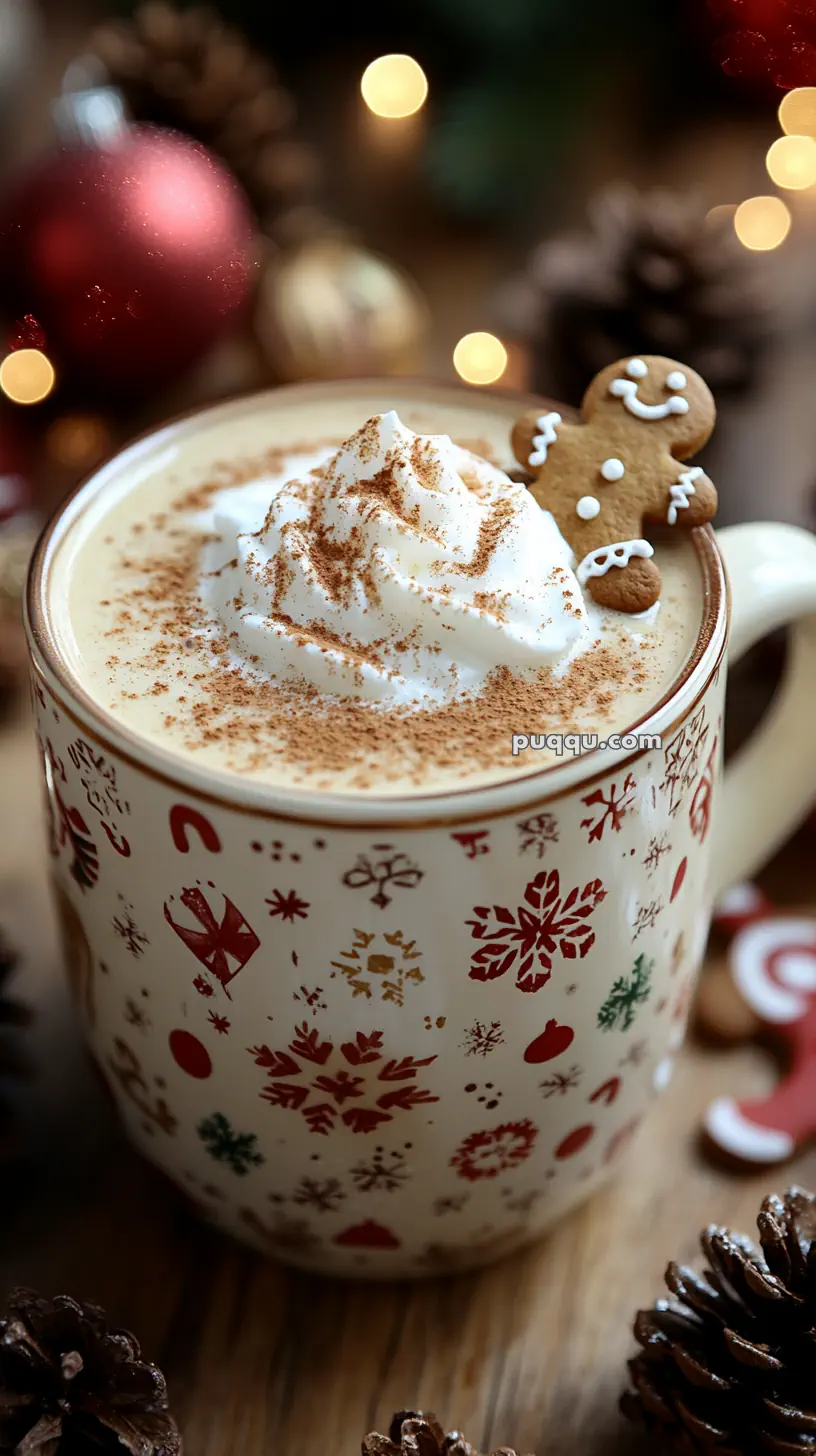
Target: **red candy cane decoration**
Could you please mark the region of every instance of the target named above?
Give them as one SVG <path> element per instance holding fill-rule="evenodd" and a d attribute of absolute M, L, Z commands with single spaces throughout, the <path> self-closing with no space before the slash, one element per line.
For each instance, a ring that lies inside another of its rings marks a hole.
<path fill-rule="evenodd" d="M 731 937 L 753 922 L 766 918 L 772 913 L 773 907 L 771 900 L 754 883 L 743 882 L 733 886 L 722 895 L 715 906 L 711 928 L 724 936 Z"/>
<path fill-rule="evenodd" d="M 175 846 L 178 851 L 185 854 L 189 852 L 190 846 L 187 832 L 188 828 L 194 829 L 206 849 L 213 853 L 219 853 L 222 847 L 220 839 L 215 829 L 206 817 L 197 810 L 186 805 L 176 804 L 170 809 L 169 820 L 170 831 Z"/>
<path fill-rule="evenodd" d="M 803 917 L 764 919 L 748 925 L 737 935 L 731 950 L 731 974 L 739 995 L 762 1025 L 774 1031 L 785 1044 L 790 1056 L 789 1070 L 767 1097 L 750 1101 L 721 1097 L 709 1107 L 705 1120 L 706 1133 L 717 1147 L 742 1163 L 765 1165 L 784 1161 L 816 1133 L 816 919 Z"/>

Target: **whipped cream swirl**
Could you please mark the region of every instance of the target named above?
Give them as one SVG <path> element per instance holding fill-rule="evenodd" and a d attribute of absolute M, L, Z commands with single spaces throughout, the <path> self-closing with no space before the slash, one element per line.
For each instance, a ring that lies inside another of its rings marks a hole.
<path fill-rule="evenodd" d="M 553 520 L 523 486 L 444 436 L 415 436 L 392 411 L 372 418 L 325 463 L 315 465 L 295 480 L 253 483 L 221 493 L 209 526 L 213 538 L 205 549 L 200 591 L 216 633 L 226 636 L 235 663 L 250 674 L 281 680 L 305 680 L 323 691 L 398 702 L 441 702 L 464 690 L 477 690 L 491 670 L 503 664 L 516 673 L 564 663 L 589 631 L 582 594 L 571 568 L 572 554 Z"/>

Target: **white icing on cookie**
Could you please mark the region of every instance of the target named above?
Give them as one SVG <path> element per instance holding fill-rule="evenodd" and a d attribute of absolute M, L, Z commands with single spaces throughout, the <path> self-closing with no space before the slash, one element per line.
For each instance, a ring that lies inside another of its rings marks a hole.
<path fill-rule="evenodd" d="M 581 498 L 576 505 L 576 513 L 580 519 L 587 521 L 591 520 L 599 515 L 601 508 L 600 503 L 595 496 L 588 495 Z"/>
<path fill-rule="evenodd" d="M 642 359 L 636 358 L 629 361 L 626 367 L 626 371 L 631 379 L 638 380 L 646 377 L 648 373 L 648 367 Z"/>
<path fill-rule="evenodd" d="M 562 423 L 562 416 L 555 411 L 536 419 L 536 426 L 539 432 L 533 439 L 534 450 L 529 457 L 528 464 L 533 467 L 539 467 L 546 463 L 548 452 L 548 448 L 557 442 L 556 427 Z"/>
<path fill-rule="evenodd" d="M 622 461 L 615 457 L 611 457 L 604 461 L 601 467 L 600 472 L 604 480 L 609 483 L 615 483 L 622 479 L 625 474 L 625 467 Z"/>
<path fill-rule="evenodd" d="M 586 555 L 578 566 L 576 574 L 579 584 L 583 586 L 590 578 L 605 576 L 612 567 L 625 567 L 633 557 L 648 559 L 654 555 L 654 549 L 650 543 L 641 539 L 613 543 L 597 548 Z"/>
<path fill-rule="evenodd" d="M 689 507 L 689 497 L 696 493 L 694 481 L 700 478 L 704 473 L 701 467 L 693 467 L 681 473 L 678 483 L 670 485 L 670 502 L 667 514 L 667 523 L 672 526 L 676 523 L 678 516 L 678 510 Z"/>
<path fill-rule="evenodd" d="M 672 372 L 668 375 L 666 383 L 668 388 L 674 391 L 680 391 L 686 388 L 688 383 L 686 375 L 680 369 Z"/>
<path fill-rule="evenodd" d="M 791 1156 L 795 1149 L 795 1141 L 788 1132 L 760 1125 L 748 1118 L 734 1099 L 723 1097 L 712 1103 L 705 1117 L 705 1128 L 711 1138 L 720 1148 L 745 1161 L 761 1163 L 781 1161 Z"/>
<path fill-rule="evenodd" d="M 673 415 L 686 415 L 690 407 L 688 401 L 680 396 L 673 395 L 661 405 L 648 405 L 639 399 L 637 381 L 630 379 L 617 379 L 610 382 L 609 393 L 622 400 L 625 408 L 635 417 L 647 421 L 657 421 Z"/>

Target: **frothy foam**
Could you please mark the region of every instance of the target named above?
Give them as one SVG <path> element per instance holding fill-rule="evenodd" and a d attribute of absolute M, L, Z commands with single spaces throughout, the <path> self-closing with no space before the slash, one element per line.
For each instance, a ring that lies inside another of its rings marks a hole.
<path fill-rule="evenodd" d="M 464 690 L 478 690 L 498 663 L 514 672 L 564 665 L 590 635 L 581 589 L 571 568 L 571 552 L 553 520 L 523 487 L 442 435 L 420 436 L 403 426 L 394 410 L 373 417 L 324 465 L 276 487 L 271 502 L 269 481 L 232 489 L 216 500 L 209 518 L 199 591 L 214 633 L 228 639 L 233 662 L 248 674 L 278 680 L 304 680 L 323 691 L 394 702 L 442 703 Z"/>
<path fill-rule="evenodd" d="M 325 482 L 328 465 L 365 420 L 394 408 L 422 440 L 445 430 L 457 444 L 449 449 L 460 482 L 479 502 L 500 491 L 517 499 L 518 490 L 497 467 L 512 465 L 509 437 L 520 403 L 472 390 L 442 388 L 430 397 L 420 386 L 392 380 L 380 386 L 331 384 L 297 387 L 218 407 L 134 447 L 104 470 L 100 487 L 67 522 L 49 572 L 47 595 L 59 649 L 72 674 L 101 708 L 140 738 L 182 761 L 275 788 L 395 797 L 475 787 L 517 779 L 561 760 L 550 750 L 511 756 L 511 733 L 624 732 L 664 696 L 694 647 L 703 608 L 698 552 L 686 533 L 669 535 L 659 548 L 664 591 L 660 607 L 639 619 L 608 611 L 586 597 L 587 637 L 579 633 L 561 661 L 519 671 L 507 625 L 469 615 L 462 624 L 483 634 L 496 661 L 478 688 L 445 699 L 401 700 L 389 685 L 386 697 L 367 696 L 331 667 L 328 692 L 300 675 L 273 677 L 216 616 L 208 596 L 219 578 L 202 579 L 203 552 L 214 570 L 238 559 L 222 534 L 212 539 L 215 517 L 240 515 L 240 529 L 262 530 L 271 504 L 292 480 Z M 432 610 L 424 613 L 449 655 L 461 663 L 466 634 L 446 629 Z M 452 579 L 473 604 L 483 584 L 457 573 Z M 535 593 L 554 568 L 537 557 L 532 565 Z M 471 530 L 462 550 L 453 559 L 471 560 L 478 530 Z M 435 653 L 418 653 L 419 666 L 434 666 Z M 294 635 L 289 650 L 305 661 Z M 580 592 L 565 584 L 581 612 Z M 411 537 L 399 536 L 400 550 L 408 551 Z M 541 510 L 524 531 L 541 526 Z M 352 514 L 348 524 L 371 525 Z"/>

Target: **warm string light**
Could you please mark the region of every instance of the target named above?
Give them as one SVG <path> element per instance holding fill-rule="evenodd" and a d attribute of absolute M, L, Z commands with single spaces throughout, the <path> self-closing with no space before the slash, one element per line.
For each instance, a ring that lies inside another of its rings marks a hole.
<path fill-rule="evenodd" d="M 710 227 L 715 228 L 727 222 L 733 225 L 733 222 L 736 210 L 736 204 L 720 204 L 712 207 L 706 214 L 705 221 Z"/>
<path fill-rule="evenodd" d="M 75 414 L 62 416 L 51 425 L 46 434 L 46 444 L 49 456 L 62 466 L 71 469 L 85 469 L 96 463 L 110 449 L 111 437 L 109 428 L 100 416 Z"/>
<path fill-rule="evenodd" d="M 784 134 L 816 137 L 816 87 L 804 87 L 792 90 L 783 99 L 779 108 L 779 121 Z"/>
<path fill-rule="evenodd" d="M 406 118 L 416 113 L 423 105 L 428 95 L 428 82 L 422 67 L 411 56 L 403 54 L 391 54 L 380 57 L 369 64 L 361 79 L 361 92 L 366 105 L 377 116 L 392 119 Z"/>
<path fill-rule="evenodd" d="M 508 356 L 506 348 L 500 339 L 490 333 L 481 331 L 468 334 L 459 340 L 453 352 L 453 361 L 455 369 L 462 379 L 471 384 L 478 385 L 488 385 L 500 379 L 508 366 Z"/>
<path fill-rule="evenodd" d="M 782 135 L 769 148 L 766 159 L 766 168 L 771 181 L 778 187 L 787 191 L 806 193 L 816 189 L 816 87 L 799 87 L 788 92 L 780 103 L 778 114 Z M 771 251 L 781 246 L 789 235 L 793 222 L 792 212 L 782 198 L 771 195 L 748 198 L 732 211 L 734 229 L 740 244 L 752 251 Z M 722 206 L 712 208 L 706 217 L 709 222 L 717 223 L 725 217 L 727 209 Z"/>
<path fill-rule="evenodd" d="M 766 162 L 767 170 L 771 179 L 777 186 L 789 190 L 803 190 L 814 185 L 816 181 L 816 139 L 807 135 L 786 135 L 776 140 L 768 151 Z"/>
<path fill-rule="evenodd" d="M 41 350 L 33 348 L 22 348 L 7 355 L 0 364 L 0 389 L 14 403 L 25 405 L 35 404 L 45 399 L 52 391 L 55 381 L 55 371 L 49 359 Z"/>
<path fill-rule="evenodd" d="M 754 251 L 770 251 L 780 246 L 788 236 L 792 223 L 791 213 L 783 200 L 774 196 L 761 196 L 748 199 L 737 208 L 734 217 L 734 226 L 739 241 L 748 249 Z"/>

